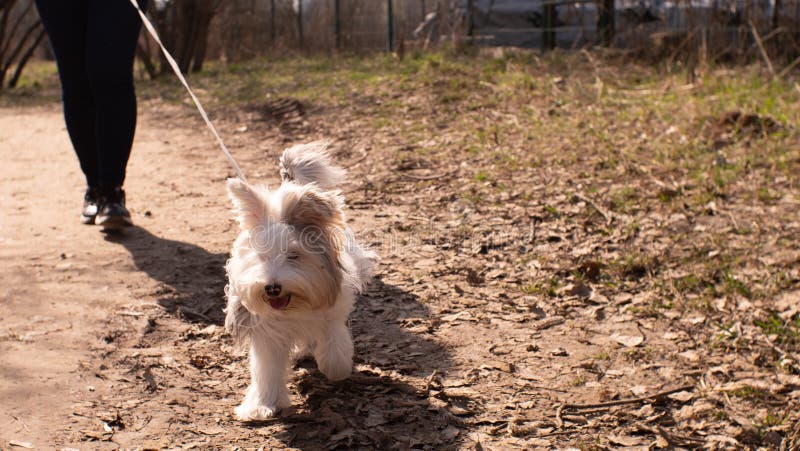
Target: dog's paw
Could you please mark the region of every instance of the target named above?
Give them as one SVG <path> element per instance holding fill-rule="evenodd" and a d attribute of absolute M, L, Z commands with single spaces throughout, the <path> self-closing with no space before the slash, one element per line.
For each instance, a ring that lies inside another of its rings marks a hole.
<path fill-rule="evenodd" d="M 331 381 L 339 381 L 349 378 L 352 372 L 352 357 L 344 355 L 336 355 L 332 356 L 317 357 L 317 362 L 319 370 Z"/>
<path fill-rule="evenodd" d="M 235 412 L 236 418 L 241 421 L 257 421 L 270 419 L 277 415 L 280 409 L 277 405 L 269 406 L 261 404 L 256 404 L 244 403 L 235 408 Z"/>

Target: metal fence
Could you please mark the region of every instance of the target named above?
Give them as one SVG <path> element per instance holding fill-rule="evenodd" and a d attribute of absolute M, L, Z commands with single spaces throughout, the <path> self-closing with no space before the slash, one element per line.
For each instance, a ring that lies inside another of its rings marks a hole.
<path fill-rule="evenodd" d="M 444 9 L 444 3 L 430 0 L 232 0 L 219 12 L 212 27 L 210 52 L 232 60 L 245 58 L 268 51 L 297 50 L 317 52 L 336 51 L 363 51 L 396 50 L 406 42 L 415 39 L 413 31 L 424 21 L 425 16 Z M 423 36 L 435 41 L 439 38 L 438 27 L 436 36 Z"/>
<path fill-rule="evenodd" d="M 654 43 L 650 40 L 642 41 L 642 36 L 655 36 L 656 40 L 672 35 L 676 37 L 682 35 L 690 41 L 714 48 L 738 47 L 753 45 L 756 33 L 765 36 L 767 40 L 776 39 L 795 47 L 800 11 L 800 2 L 793 0 L 557 0 L 532 1 L 511 0 L 468 0 L 475 34 L 484 42 L 494 45 L 509 45 L 546 48 L 559 47 L 573 48 L 596 44 L 610 45 L 625 48 Z"/>
<path fill-rule="evenodd" d="M 549 49 L 557 47 L 574 49 L 595 45 L 634 48 L 648 47 L 653 54 L 677 49 L 701 49 L 717 58 L 726 58 L 733 54 L 754 54 L 757 34 L 769 53 L 800 54 L 800 0 L 230 0 L 216 18 L 212 37 L 220 36 L 211 46 L 212 54 L 235 60 L 271 51 L 298 50 L 317 52 L 397 50 L 409 44 L 422 47 L 433 45 L 445 38 L 473 42 L 480 45 L 494 45 Z"/>

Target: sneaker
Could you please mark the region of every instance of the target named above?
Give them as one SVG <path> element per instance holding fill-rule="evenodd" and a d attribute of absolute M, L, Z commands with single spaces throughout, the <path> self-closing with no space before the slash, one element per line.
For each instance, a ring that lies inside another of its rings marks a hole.
<path fill-rule="evenodd" d="M 96 224 L 101 226 L 105 229 L 113 230 L 133 226 L 131 216 L 125 205 L 125 193 L 120 186 L 107 188 L 98 189 L 98 209 L 96 219 Z"/>
<path fill-rule="evenodd" d="M 96 189 L 93 187 L 88 187 L 84 196 L 84 202 L 81 214 L 81 222 L 84 224 L 90 225 L 95 223 L 95 219 L 98 212 L 97 197 Z"/>

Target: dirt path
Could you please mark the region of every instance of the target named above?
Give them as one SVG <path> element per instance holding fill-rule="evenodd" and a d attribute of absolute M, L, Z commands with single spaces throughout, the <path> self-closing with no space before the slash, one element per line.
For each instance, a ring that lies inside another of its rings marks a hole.
<path fill-rule="evenodd" d="M 200 167 L 170 167 L 163 162 L 192 164 L 192 154 L 178 160 L 172 157 L 176 152 L 209 151 L 201 143 L 203 138 L 190 130 L 174 131 L 149 123 L 145 115 L 130 166 L 128 187 L 134 219 L 140 227 L 121 237 L 106 237 L 95 228 L 83 226 L 76 220 L 82 194 L 82 179 L 66 135 L 59 107 L 10 109 L 0 110 L 0 150 L 4 162 L 0 195 L 3 200 L 0 239 L 2 290 L 0 337 L 0 397 L 4 403 L 0 415 L 0 448 L 12 440 L 31 443 L 40 448 L 82 442 L 77 425 L 101 425 L 94 419 L 85 423 L 76 409 L 85 408 L 88 415 L 96 412 L 94 401 L 114 389 L 114 382 L 103 375 L 102 357 L 116 350 L 117 323 L 135 330 L 160 307 L 144 294 L 159 290 L 159 275 L 169 279 L 174 267 L 164 268 L 157 275 L 147 274 L 151 259 L 138 251 L 160 255 L 164 249 L 180 253 L 185 245 L 189 256 L 205 259 L 197 264 L 206 265 L 214 261 L 213 276 L 219 276 L 229 230 L 221 183 L 198 183 L 198 175 L 218 172 L 217 180 L 225 179 L 226 169 L 211 158 Z M 206 274 L 200 274 L 198 285 L 206 297 L 218 296 L 218 291 L 209 289 Z M 215 205 L 208 217 L 189 219 L 189 211 Z M 190 245 L 194 238 L 204 242 L 210 251 Z M 170 237 L 183 239 L 187 244 L 169 241 Z M 166 248 L 149 248 L 153 242 Z M 207 232 L 213 239 L 201 239 Z M 224 282 L 216 280 L 216 289 Z"/>
<path fill-rule="evenodd" d="M 450 443 L 460 432 L 452 427 L 442 439 L 438 436 L 448 423 L 418 390 L 390 370 L 377 367 L 390 364 L 401 349 L 412 351 L 393 369 L 416 375 L 417 386 L 427 383 L 422 378 L 446 367 L 448 352 L 433 340 L 416 336 L 402 327 L 406 318 L 416 325 L 428 309 L 403 288 L 378 281 L 361 304 L 355 339 L 359 348 L 378 345 L 374 352 L 359 358 L 358 376 L 346 384 L 330 385 L 312 367 L 300 368 L 294 383 L 305 399 L 280 422 L 244 427 L 230 416 L 247 383 L 245 354 L 233 348 L 221 329 L 223 267 L 234 232 L 223 182 L 231 172 L 197 123 L 173 114 L 167 123 L 154 113 L 142 113 L 126 186 L 136 228 L 119 235 L 105 235 L 76 221 L 82 194 L 82 179 L 71 151 L 58 107 L 9 109 L 0 112 L 4 166 L 2 176 L 3 219 L 2 230 L 2 327 L 0 331 L 0 390 L 3 406 L 0 417 L 2 448 L 13 441 L 45 449 L 69 446 L 85 449 L 145 446 L 154 449 L 217 445 L 319 446 L 337 433 L 335 443 L 358 444 L 355 431 L 341 414 L 344 402 L 372 426 L 381 426 L 413 411 L 413 417 L 398 425 L 407 442 Z M 249 175 L 262 182 L 275 183 L 275 162 L 282 143 L 245 148 L 235 135 L 228 140 Z M 372 438 L 380 442 L 399 440 L 387 430 Z M 364 215 L 355 213 L 356 222 L 364 222 Z M 331 399 L 331 393 L 351 399 Z M 183 127 L 168 127 L 172 123 L 185 123 Z"/>

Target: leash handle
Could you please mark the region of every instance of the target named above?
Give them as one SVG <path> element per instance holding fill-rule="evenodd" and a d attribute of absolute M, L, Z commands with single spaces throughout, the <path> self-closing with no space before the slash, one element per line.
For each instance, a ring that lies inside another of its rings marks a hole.
<path fill-rule="evenodd" d="M 216 129 L 210 120 L 205 110 L 180 70 L 178 65 L 172 56 L 163 44 L 156 30 L 145 14 L 139 6 L 136 0 L 130 0 L 130 2 L 136 9 L 145 27 L 160 48 L 170 66 L 188 92 L 195 105 L 203 119 L 214 136 L 223 153 L 239 178 L 246 183 L 246 179 L 241 169 L 224 143 Z"/>

